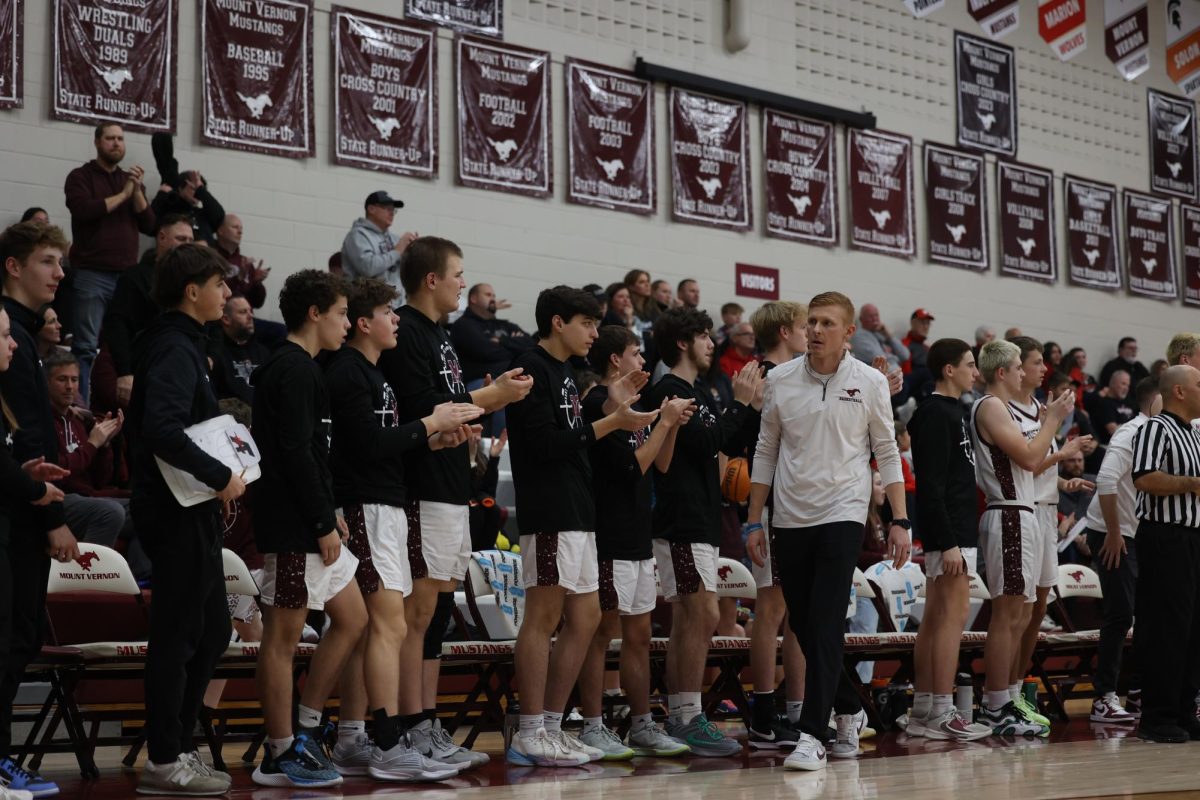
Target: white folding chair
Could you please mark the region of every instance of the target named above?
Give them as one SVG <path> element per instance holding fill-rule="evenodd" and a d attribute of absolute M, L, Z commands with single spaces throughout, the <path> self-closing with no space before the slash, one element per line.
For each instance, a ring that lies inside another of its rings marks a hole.
<path fill-rule="evenodd" d="M 739 561 L 726 558 L 719 558 L 717 573 L 717 596 L 722 597 L 733 597 L 741 599 L 755 599 L 757 595 L 757 588 L 752 574 L 748 568 Z"/>

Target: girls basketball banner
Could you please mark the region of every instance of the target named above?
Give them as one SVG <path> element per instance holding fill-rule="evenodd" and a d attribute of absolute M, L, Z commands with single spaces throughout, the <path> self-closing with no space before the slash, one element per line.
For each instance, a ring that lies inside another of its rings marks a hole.
<path fill-rule="evenodd" d="M 54 0 L 54 82 L 50 112 L 52 118 L 93 125 L 103 121 L 118 122 L 130 130 L 150 133 L 175 131 L 175 97 L 178 7 L 177 0 Z"/>
<path fill-rule="evenodd" d="M 552 191 L 549 66 L 549 53 L 459 37 L 455 40 L 457 95 L 458 180 L 463 186 L 543 197 L 550 196 Z"/>
<path fill-rule="evenodd" d="M 1019 11 L 1018 0 L 966 0 L 967 9 L 971 17 L 977 21 L 989 38 L 999 39 L 1015 31 L 1019 25 Z"/>
<path fill-rule="evenodd" d="M 933 262 L 984 272 L 990 267 L 988 242 L 984 156 L 927 143 L 924 147 L 925 195 L 928 217 L 927 239 L 928 257 Z"/>
<path fill-rule="evenodd" d="M 1185 305 L 1200 306 L 1200 207 L 1181 204 L 1183 235 L 1183 269 L 1184 275 L 1183 286 L 1184 290 L 1183 301 Z"/>
<path fill-rule="evenodd" d="M 680 222 L 719 226 L 737 230 L 749 230 L 751 226 L 749 151 L 746 104 L 671 87 L 669 94 L 669 129 L 673 190 L 673 217 Z"/>
<path fill-rule="evenodd" d="M 463 32 L 500 39 L 503 33 L 503 0 L 405 0 L 405 17 L 422 20 Z"/>
<path fill-rule="evenodd" d="M 957 100 L 957 144 L 970 149 L 981 150 L 1012 156 L 1017 152 L 1017 117 L 1015 56 L 1012 48 L 996 44 L 983 39 L 955 32 L 955 76 Z"/>
<path fill-rule="evenodd" d="M 430 179 L 437 175 L 436 31 L 430 28 L 335 6 L 330 11 L 334 74 L 334 160 L 337 164 Z"/>
<path fill-rule="evenodd" d="M 905 6 L 916 18 L 923 18 L 942 8 L 945 4 L 945 0 L 903 0 Z"/>
<path fill-rule="evenodd" d="M 873 130 L 851 129 L 848 134 L 848 163 L 851 213 L 851 229 L 850 244 L 852 248 L 882 253 L 903 258 L 915 256 L 915 224 L 912 153 L 912 143 L 910 137 Z"/>
<path fill-rule="evenodd" d="M 654 214 L 657 190 L 654 139 L 654 94 L 652 84 L 635 77 L 630 73 L 567 58 L 565 65 L 569 129 L 567 198 L 569 202 L 641 214 Z"/>
<path fill-rule="evenodd" d="M 1167 199 L 1125 190 L 1124 197 L 1128 284 L 1130 293 L 1159 300 L 1175 300 L 1178 294 L 1175 266 L 1174 239 L 1172 220 L 1172 202 Z"/>
<path fill-rule="evenodd" d="M 201 0 L 202 142 L 221 147 L 293 158 L 305 158 L 315 155 L 312 66 L 312 0 Z"/>
<path fill-rule="evenodd" d="M 1060 60 L 1067 61 L 1086 49 L 1086 11 L 1085 0 L 1039 0 L 1038 9 L 1038 19 L 1039 35 L 1045 41 Z"/>
<path fill-rule="evenodd" d="M 1111 291 L 1121 289 L 1120 257 L 1118 239 L 1118 199 L 1116 186 L 1098 183 L 1067 175 L 1064 179 L 1065 207 L 1067 221 L 1068 279 L 1073 285 Z"/>
<path fill-rule="evenodd" d="M 1000 162 L 998 166 L 1001 249 L 1001 274 L 1024 279 L 1053 283 L 1057 281 L 1057 249 L 1054 236 L 1053 211 L 1053 175 L 1050 171 L 1015 163 Z"/>
<path fill-rule="evenodd" d="M 798 117 L 768 108 L 763 108 L 763 131 L 766 197 L 767 236 L 792 239 L 827 247 L 837 246 L 839 240 L 835 132 L 832 124 Z"/>
<path fill-rule="evenodd" d="M 1200 94 L 1200 3 L 1195 0 L 1165 0 L 1166 68 L 1168 76 L 1188 98 L 1192 98 Z"/>
<path fill-rule="evenodd" d="M 1149 69 L 1149 15 L 1146 0 L 1105 0 L 1105 48 L 1107 57 L 1126 80 L 1133 80 Z"/>
<path fill-rule="evenodd" d="M 23 106 L 23 45 L 22 41 L 24 21 L 23 10 L 23 0 L 0 0 L 0 108 L 19 108 Z"/>
<path fill-rule="evenodd" d="M 1197 131 L 1194 103 L 1187 99 L 1148 89 L 1148 109 L 1150 172 L 1150 191 L 1188 199 L 1196 199 L 1200 170 L 1197 152 Z"/>

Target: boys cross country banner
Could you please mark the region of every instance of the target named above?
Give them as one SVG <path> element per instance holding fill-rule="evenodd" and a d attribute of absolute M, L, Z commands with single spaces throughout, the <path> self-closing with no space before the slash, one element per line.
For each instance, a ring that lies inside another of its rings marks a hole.
<path fill-rule="evenodd" d="M 202 90 L 202 142 L 216 146 L 293 158 L 315 156 L 312 66 L 312 8 L 310 0 L 202 0 L 201 12 Z"/>
<path fill-rule="evenodd" d="M 1145 72 L 1149 67 L 1149 15 L 1146 0 L 1105 0 L 1105 45 L 1106 55 L 1125 79 L 1131 81 Z"/>
<path fill-rule="evenodd" d="M 1001 275 L 1052 283 L 1057 281 L 1057 248 L 1054 237 L 1053 210 L 1053 174 L 1049 171 L 1015 163 L 1001 162 L 997 165 L 999 185 L 1001 251 Z"/>
<path fill-rule="evenodd" d="M 1172 220 L 1172 202 L 1167 199 L 1128 190 L 1124 191 L 1128 287 L 1131 294 L 1162 300 L 1175 300 L 1178 294 L 1175 266 L 1174 239 Z"/>
<path fill-rule="evenodd" d="M 549 53 L 459 37 L 455 40 L 457 95 L 458 182 L 470 187 L 545 197 L 552 194 L 549 64 Z"/>
<path fill-rule="evenodd" d="M 1086 49 L 1087 40 L 1085 0 L 1039 0 L 1038 11 L 1038 20 L 1039 34 L 1060 60 L 1067 61 Z"/>
<path fill-rule="evenodd" d="M 337 164 L 432 179 L 437 173 L 436 31 L 429 27 L 333 6 L 330 13 L 334 69 L 334 160 Z"/>
<path fill-rule="evenodd" d="M 1084 287 L 1111 291 L 1121 289 L 1121 278 L 1118 227 L 1118 199 L 1116 186 L 1099 183 L 1068 175 L 1064 177 L 1065 211 L 1067 222 L 1068 277 L 1071 284 Z"/>
<path fill-rule="evenodd" d="M 1165 0 L 1166 60 L 1166 70 L 1169 77 L 1187 97 L 1193 98 L 1200 94 L 1200 3 L 1195 0 Z"/>
<path fill-rule="evenodd" d="M 828 247 L 837 246 L 839 239 L 838 225 L 839 215 L 837 200 L 836 142 L 833 125 L 763 108 L 763 130 L 767 220 L 766 231 L 768 236 L 793 239 Z"/>
<path fill-rule="evenodd" d="M 654 94 L 652 85 L 626 72 L 567 58 L 565 66 L 568 113 L 568 202 L 642 214 L 654 214 L 657 190 L 654 139 Z"/>
<path fill-rule="evenodd" d="M 1015 54 L 1012 48 L 992 43 L 986 40 L 955 32 L 955 76 L 957 100 L 957 143 L 963 147 L 1013 156 L 1017 153 L 1017 119 Z"/>
<path fill-rule="evenodd" d="M 927 143 L 924 147 L 925 187 L 928 220 L 927 239 L 928 259 L 936 263 L 980 271 L 989 270 L 985 174 L 985 158 L 981 155 Z"/>
<path fill-rule="evenodd" d="M 19 108 L 23 106 L 23 0 L 0 0 L 0 108 Z"/>
<path fill-rule="evenodd" d="M 1200 207 L 1182 204 L 1181 208 L 1183 232 L 1182 236 L 1183 246 L 1183 267 L 1184 275 L 1183 286 L 1184 290 L 1183 299 L 1184 305 L 1200 306 Z"/>
<path fill-rule="evenodd" d="M 669 93 L 669 134 L 673 188 L 673 215 L 676 220 L 688 223 L 719 226 L 737 230 L 749 230 L 751 226 L 748 126 L 747 104 L 682 90 L 672 86 Z"/>
<path fill-rule="evenodd" d="M 178 0 L 54 0 L 54 83 L 51 110 L 51 118 L 94 125 L 106 120 L 116 122 L 131 130 L 150 133 L 175 131 L 175 93 L 178 31 Z"/>
<path fill-rule="evenodd" d="M 912 143 L 910 137 L 875 130 L 869 131 L 851 129 L 847 136 L 851 229 L 850 244 L 852 248 L 882 253 L 902 258 L 915 256 Z"/>
<path fill-rule="evenodd" d="M 503 33 L 503 0 L 405 0 L 405 17 L 422 20 L 470 34 L 475 34 L 500 39 Z"/>
<path fill-rule="evenodd" d="M 916 18 L 923 18 L 942 8 L 945 4 L 945 0 L 903 0 L 905 6 Z"/>
<path fill-rule="evenodd" d="M 1019 13 L 1018 0 L 966 0 L 967 8 L 970 15 L 980 24 L 987 36 L 993 39 L 999 39 L 1015 31 L 1019 25 Z"/>
<path fill-rule="evenodd" d="M 1148 89 L 1148 109 L 1150 169 L 1150 191 L 1192 200 L 1196 199 L 1200 169 L 1197 151 L 1197 131 L 1194 102 L 1186 99 Z"/>

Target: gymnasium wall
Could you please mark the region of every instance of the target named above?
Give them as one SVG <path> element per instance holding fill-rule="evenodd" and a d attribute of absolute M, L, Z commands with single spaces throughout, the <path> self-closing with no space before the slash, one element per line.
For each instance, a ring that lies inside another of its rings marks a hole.
<path fill-rule="evenodd" d="M 272 265 L 269 307 L 289 271 L 326 264 L 370 191 L 385 188 L 408 203 L 395 223 L 402 229 L 450 237 L 465 247 L 468 282 L 488 281 L 515 304 L 508 316 L 530 327 L 535 294 L 548 283 L 609 283 L 636 266 L 674 282 L 685 276 L 699 278 L 706 307 L 734 298 L 734 263 L 741 262 L 780 268 L 783 298 L 805 300 L 817 291 L 836 289 L 881 308 L 885 322 L 902 335 L 911 310 L 921 305 L 936 315 L 933 335 L 970 338 L 976 325 L 1019 326 L 1028 334 L 1088 348 L 1093 373 L 1113 354 L 1118 336 L 1137 335 L 1146 364 L 1161 354 L 1172 332 L 1200 326 L 1182 306 L 1067 286 L 1063 277 L 1055 287 L 999 277 L 994 168 L 989 165 L 988 184 L 993 270 L 979 275 L 924 262 L 923 203 L 918 199 L 918 259 L 905 261 L 838 248 L 827 250 L 764 237 L 759 108 L 751 106 L 751 166 L 756 230 L 743 234 L 672 223 L 664 87 L 657 86 L 658 214 L 648 218 L 566 204 L 564 198 L 566 154 L 562 61 L 567 55 L 630 69 L 635 57 L 721 79 L 877 114 L 879 128 L 911 134 L 916 142 L 954 143 L 952 40 L 954 29 L 982 35 L 960 0 L 924 20 L 913 19 L 898 0 L 751 0 L 751 45 L 734 56 L 723 49 L 724 0 L 506 0 L 505 40 L 553 54 L 554 198 L 533 199 L 454 186 L 454 92 L 451 34 L 442 30 L 439 45 L 440 178 L 430 183 L 331 165 L 329 0 L 316 0 L 314 43 L 317 158 L 295 161 L 199 145 L 197 3 L 180 0 L 179 93 L 177 152 L 182 168 L 200 168 L 216 196 L 245 222 L 244 251 Z M 1142 191 L 1148 189 L 1146 86 L 1175 91 L 1164 74 L 1163 1 L 1151 0 L 1151 70 L 1133 84 L 1121 79 L 1103 53 L 1103 3 L 1089 3 L 1088 50 L 1064 65 L 1037 36 L 1034 0 L 1021 0 L 1021 29 L 1003 41 L 1017 50 L 1020 161 Z M 90 127 L 49 120 L 51 2 L 32 0 L 25 5 L 25 109 L 0 112 L 0 224 L 14 221 L 25 206 L 42 205 L 66 227 L 62 183 L 68 170 L 93 156 Z M 148 135 L 127 134 L 127 164 L 140 163 L 156 181 Z M 402 0 L 343 0 L 352 8 L 401 16 Z M 1061 179 L 1055 185 L 1060 272 L 1065 262 Z M 839 135 L 843 242 L 846 237 L 845 140 Z M 914 158 L 920 184 L 920 152 Z"/>

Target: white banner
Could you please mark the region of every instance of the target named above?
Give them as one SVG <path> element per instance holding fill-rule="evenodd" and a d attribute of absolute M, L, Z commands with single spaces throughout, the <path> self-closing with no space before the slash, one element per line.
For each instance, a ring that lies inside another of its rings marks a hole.
<path fill-rule="evenodd" d="M 905 6 L 916 18 L 923 18 L 942 8 L 945 4 L 945 0 L 903 0 Z"/>

